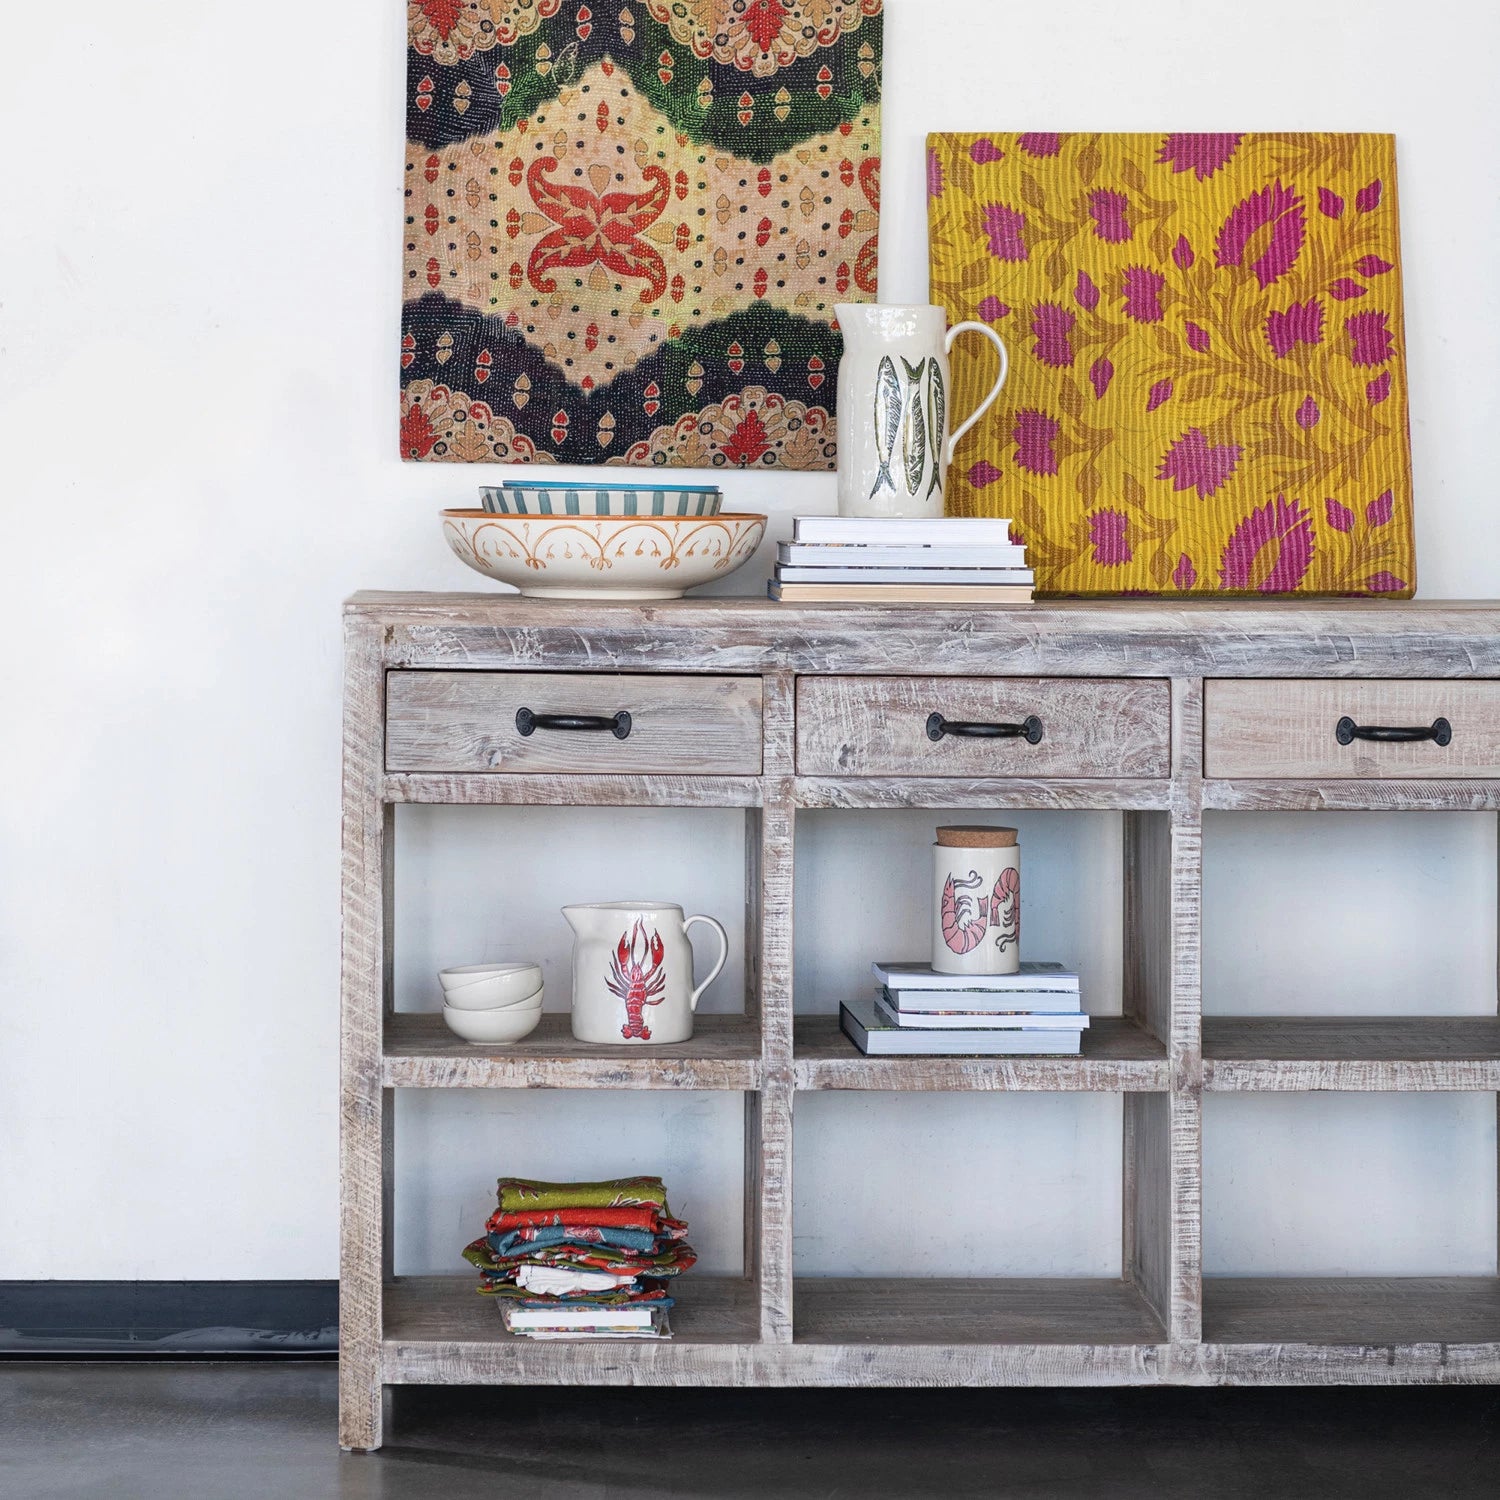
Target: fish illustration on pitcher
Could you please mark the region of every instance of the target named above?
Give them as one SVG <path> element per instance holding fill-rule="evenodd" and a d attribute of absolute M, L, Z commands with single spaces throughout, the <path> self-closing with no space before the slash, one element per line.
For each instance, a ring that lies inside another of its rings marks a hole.
<path fill-rule="evenodd" d="M 907 494 L 915 496 L 920 488 L 922 479 L 926 471 L 929 441 L 923 406 L 923 375 L 929 362 L 925 360 L 914 366 L 903 358 L 902 362 L 908 382 L 905 420 L 903 424 L 903 453 Z"/>
<path fill-rule="evenodd" d="M 901 387 L 891 358 L 887 355 L 881 359 L 875 386 L 874 428 L 877 438 L 876 453 L 879 465 L 871 497 L 885 489 L 894 489 L 891 466 L 901 428 L 904 405 Z"/>
<path fill-rule="evenodd" d="M 1005 348 L 995 331 L 983 323 L 962 323 L 946 331 L 946 312 L 940 307 L 859 304 L 836 307 L 845 345 L 838 380 L 838 410 L 843 414 L 838 443 L 839 514 L 849 516 L 898 517 L 942 516 L 946 474 L 956 443 L 991 406 L 1005 381 L 1009 365 Z M 958 334 L 976 331 L 996 345 L 1000 371 L 981 404 L 950 434 L 948 396 L 951 379 L 948 354 Z"/>
<path fill-rule="evenodd" d="M 946 400 L 943 371 L 935 359 L 927 362 L 929 391 L 931 404 L 930 434 L 935 455 L 942 455 L 946 436 Z M 935 457 L 927 493 L 928 497 L 941 485 L 943 477 L 942 466 Z"/>

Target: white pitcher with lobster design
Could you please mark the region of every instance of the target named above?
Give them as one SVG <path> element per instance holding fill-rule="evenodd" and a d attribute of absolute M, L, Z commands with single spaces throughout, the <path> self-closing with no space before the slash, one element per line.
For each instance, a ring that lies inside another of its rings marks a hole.
<path fill-rule="evenodd" d="M 978 976 L 1012 974 L 1019 972 L 1020 900 L 1019 852 L 1016 829 L 984 826 L 940 826 L 934 846 L 935 887 L 932 967 L 940 973 Z"/>
<path fill-rule="evenodd" d="M 1005 346 L 993 329 L 980 322 L 963 322 L 948 330 L 946 310 L 934 305 L 840 304 L 835 309 L 844 341 L 837 386 L 838 442 L 838 513 L 842 516 L 886 518 L 938 518 L 944 514 L 944 486 L 955 445 L 994 403 L 1007 376 L 1008 360 Z M 1000 357 L 996 377 L 980 404 L 950 431 L 952 378 L 948 356 L 957 337 L 964 332 L 979 333 L 994 345 Z"/>
<path fill-rule="evenodd" d="M 728 936 L 720 921 L 705 915 L 684 916 L 681 906 L 640 900 L 572 905 L 561 910 L 575 933 L 572 994 L 572 1033 L 580 1041 L 604 1044 L 665 1044 L 688 1040 L 693 1034 L 694 1013 L 700 997 L 722 970 L 728 955 Z M 686 932 L 695 922 L 709 925 L 718 935 L 721 947 L 717 962 L 701 985 L 693 986 L 693 952 Z"/>

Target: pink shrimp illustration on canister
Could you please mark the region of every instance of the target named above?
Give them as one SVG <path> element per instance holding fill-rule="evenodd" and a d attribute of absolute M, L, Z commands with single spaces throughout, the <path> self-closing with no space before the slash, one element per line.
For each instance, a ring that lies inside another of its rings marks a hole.
<path fill-rule="evenodd" d="M 1018 830 L 990 825 L 946 825 L 938 828 L 933 850 L 932 969 L 939 974 L 983 976 L 1018 973 L 1020 957 L 1020 892 Z"/>
<path fill-rule="evenodd" d="M 961 879 L 950 873 L 944 884 L 941 900 L 941 921 L 944 940 L 953 952 L 961 954 L 970 952 L 981 942 L 990 921 L 990 901 L 986 896 L 966 894 L 983 886 L 982 878 L 977 871 L 971 870 L 967 878 Z"/>
<path fill-rule="evenodd" d="M 1007 867 L 1002 869 L 995 883 L 990 902 L 991 923 L 996 932 L 995 945 L 1000 953 L 1019 945 L 1020 925 L 1020 879 L 1018 867 Z"/>

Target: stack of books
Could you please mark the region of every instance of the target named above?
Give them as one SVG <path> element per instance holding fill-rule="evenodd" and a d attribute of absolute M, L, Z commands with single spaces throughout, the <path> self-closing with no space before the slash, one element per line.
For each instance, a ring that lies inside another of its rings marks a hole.
<path fill-rule="evenodd" d="M 1019 974 L 1000 976 L 963 976 L 938 973 L 926 963 L 875 963 L 871 969 L 881 988 L 866 996 L 841 1005 L 841 1029 L 867 1055 L 905 1056 L 928 1055 L 1077 1055 L 1090 1018 L 1082 1011 L 1078 975 L 1053 962 L 1022 962 Z"/>
<path fill-rule="evenodd" d="M 1026 565 L 1025 547 L 1011 542 L 1009 520 L 949 518 L 927 520 L 814 517 L 795 519 L 793 542 L 779 544 L 775 575 L 769 586 L 770 597 L 787 602 L 814 602 L 1013 604 L 1031 601 L 1035 574 Z"/>

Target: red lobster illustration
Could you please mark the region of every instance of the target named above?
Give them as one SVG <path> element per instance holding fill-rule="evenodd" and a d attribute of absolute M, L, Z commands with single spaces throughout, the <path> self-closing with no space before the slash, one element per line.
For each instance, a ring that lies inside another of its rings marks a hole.
<path fill-rule="evenodd" d="M 645 1006 L 660 1004 L 665 997 L 664 946 L 661 936 L 638 919 L 630 930 L 622 935 L 611 958 L 606 980 L 606 987 L 625 1002 L 626 1020 L 621 1032 L 623 1038 L 650 1041 L 651 1032 L 644 1019 Z"/>

